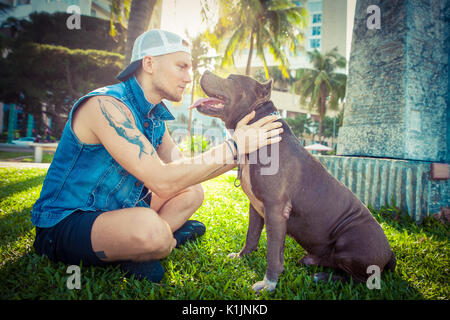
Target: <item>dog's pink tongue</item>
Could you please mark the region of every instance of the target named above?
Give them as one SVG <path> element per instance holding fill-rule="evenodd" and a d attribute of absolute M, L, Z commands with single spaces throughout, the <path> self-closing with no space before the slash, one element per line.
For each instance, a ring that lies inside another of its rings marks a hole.
<path fill-rule="evenodd" d="M 203 105 L 211 105 L 209 106 L 223 105 L 224 103 L 225 102 L 221 100 L 216 98 L 202 98 L 198 100 L 195 103 L 189 107 L 189 109 L 197 108 L 198 106 Z"/>

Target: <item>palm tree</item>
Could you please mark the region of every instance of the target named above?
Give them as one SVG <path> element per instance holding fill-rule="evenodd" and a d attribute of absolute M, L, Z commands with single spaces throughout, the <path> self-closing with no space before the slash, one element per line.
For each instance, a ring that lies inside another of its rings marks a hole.
<path fill-rule="evenodd" d="M 116 36 L 117 32 L 115 25 L 115 23 L 120 23 L 121 27 L 126 28 L 129 16 L 131 4 L 131 0 L 111 0 L 110 23 L 110 34 L 113 38 Z"/>
<path fill-rule="evenodd" d="M 288 67 L 288 62 L 285 51 L 282 47 L 286 47 L 291 51 L 295 53 L 302 49 L 301 44 L 305 35 L 300 31 L 306 27 L 307 17 L 306 9 L 296 6 L 292 0 L 242 0 L 240 1 L 221 1 L 222 15 L 214 31 L 208 35 L 212 43 L 219 43 L 218 39 L 230 36 L 222 60 L 222 67 L 232 64 L 234 65 L 234 53 L 249 49 L 245 74 L 249 76 L 251 67 L 251 61 L 255 50 L 258 57 L 263 61 L 266 77 L 269 78 L 269 71 L 264 49 L 268 49 L 274 59 L 279 65 L 284 77 L 289 78 Z"/>
<path fill-rule="evenodd" d="M 293 132 L 299 139 L 302 138 L 304 133 L 308 134 L 312 133 L 310 129 L 311 123 L 311 118 L 310 118 L 305 114 L 300 113 L 294 118 L 287 118 L 285 119 L 288 124 L 292 130 Z"/>
<path fill-rule="evenodd" d="M 13 8 L 13 6 L 5 3 L 0 2 L 0 15 L 6 14 L 10 12 Z"/>
<path fill-rule="evenodd" d="M 127 36 L 125 50 L 125 65 L 127 65 L 131 58 L 132 48 L 135 40 L 139 35 L 148 30 L 148 29 L 155 5 L 158 0 L 112 0 L 111 9 L 111 16 L 110 20 L 111 24 L 111 35 L 115 36 L 114 22 L 118 21 L 123 27 L 127 22 Z"/>
<path fill-rule="evenodd" d="M 131 58 L 132 50 L 134 42 L 137 37 L 148 29 L 155 5 L 158 0 L 132 0 L 129 18 L 128 24 L 127 37 L 127 43 L 125 49 L 125 63 L 129 62 Z"/>
<path fill-rule="evenodd" d="M 294 90 L 300 94 L 301 104 L 308 104 L 309 110 L 317 109 L 319 114 L 319 127 L 318 134 L 322 138 L 322 120 L 324 119 L 327 109 L 338 110 L 339 102 L 345 98 L 345 93 L 347 76 L 341 73 L 337 73 L 336 69 L 341 68 L 345 68 L 347 59 L 339 54 L 336 47 L 323 55 L 317 50 L 310 52 L 306 52 L 314 69 L 300 69 L 296 71 L 296 79 L 298 79 L 294 84 Z M 309 98 L 309 104 L 307 101 Z"/>

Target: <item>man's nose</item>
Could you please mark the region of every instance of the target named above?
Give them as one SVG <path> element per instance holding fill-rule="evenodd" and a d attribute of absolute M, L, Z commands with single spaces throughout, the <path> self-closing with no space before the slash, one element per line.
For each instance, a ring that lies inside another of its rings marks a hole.
<path fill-rule="evenodd" d="M 187 84 L 192 82 L 192 79 L 191 72 L 187 71 L 189 72 L 186 72 L 184 79 L 183 79 Z"/>

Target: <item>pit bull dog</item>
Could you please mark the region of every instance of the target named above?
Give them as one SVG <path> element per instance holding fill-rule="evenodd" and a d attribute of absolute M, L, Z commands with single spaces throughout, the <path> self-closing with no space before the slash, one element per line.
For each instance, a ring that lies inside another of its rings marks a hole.
<path fill-rule="evenodd" d="M 242 188 L 250 200 L 249 217 L 249 225 L 245 244 L 240 252 L 229 254 L 230 258 L 246 256 L 256 249 L 264 224 L 266 228 L 267 238 L 267 269 L 264 279 L 252 285 L 255 291 L 266 290 L 271 291 L 275 289 L 280 273 L 283 272 L 285 238 L 287 234 L 295 239 L 306 251 L 307 255 L 301 259 L 300 263 L 340 269 L 359 283 L 365 281 L 371 275 L 366 272 L 369 266 L 378 266 L 380 271 L 388 269 L 393 271 L 396 263 L 395 258 L 383 230 L 367 208 L 348 188 L 331 176 L 318 160 L 305 150 L 284 120 L 280 119 L 283 128 L 282 139 L 276 148 L 269 146 L 259 149 L 260 154 L 268 154 L 271 159 L 278 157 L 279 163 L 278 170 L 270 175 L 261 173 L 269 165 L 258 158 L 255 164 L 247 160 L 253 156 L 249 155 L 239 165 L 240 180 Z M 228 130 L 234 130 L 238 122 L 246 115 L 254 110 L 256 114 L 251 123 L 267 115 L 278 112 L 271 99 L 272 81 L 261 83 L 247 76 L 231 74 L 226 80 L 206 70 L 201 79 L 201 86 L 209 98 L 200 99 L 190 108 L 196 108 L 200 113 L 221 119 Z"/>

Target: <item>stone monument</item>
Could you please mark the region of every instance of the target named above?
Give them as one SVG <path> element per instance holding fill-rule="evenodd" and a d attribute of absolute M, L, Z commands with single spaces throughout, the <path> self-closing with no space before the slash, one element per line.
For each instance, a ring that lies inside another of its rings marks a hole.
<path fill-rule="evenodd" d="M 376 208 L 394 203 L 418 221 L 424 217 L 448 208 L 450 204 L 450 184 L 449 179 L 450 141 L 449 68 L 448 64 L 450 5 L 450 0 L 358 0 L 356 6 L 343 125 L 339 130 L 338 157 L 319 158 L 335 176 L 350 187 L 364 202 Z"/>

